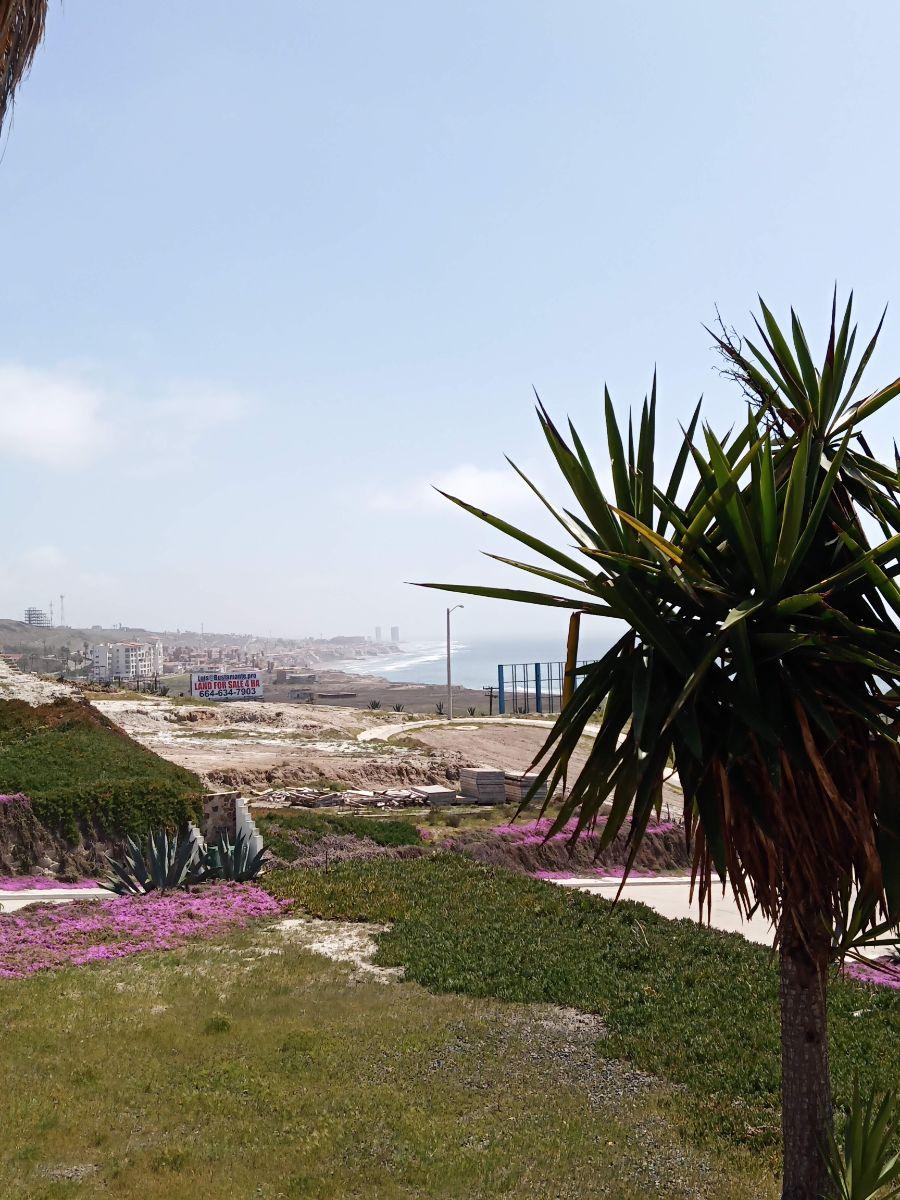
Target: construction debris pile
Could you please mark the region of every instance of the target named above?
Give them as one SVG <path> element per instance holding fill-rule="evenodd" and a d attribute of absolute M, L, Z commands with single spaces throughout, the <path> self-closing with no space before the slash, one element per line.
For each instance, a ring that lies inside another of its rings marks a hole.
<path fill-rule="evenodd" d="M 417 793 L 424 789 L 400 788 L 368 789 L 351 788 L 344 791 L 324 790 L 307 786 L 275 788 L 257 792 L 247 790 L 246 797 L 255 808 L 270 809 L 281 809 L 293 807 L 314 808 L 328 808 L 339 807 L 388 810 L 412 807 L 420 807 L 427 802 Z"/>
<path fill-rule="evenodd" d="M 422 784 L 409 787 L 351 788 L 342 791 L 326 790 L 312 786 L 285 787 L 246 792 L 246 798 L 257 809 L 281 809 L 291 807 L 369 809 L 389 810 L 420 807 L 444 807 L 452 805 L 466 805 L 501 806 L 508 803 L 521 804 L 538 777 L 533 774 L 480 767 L 460 769 L 459 791 L 447 784 Z M 544 784 L 533 797 L 539 804 L 546 800 L 547 790 Z"/>

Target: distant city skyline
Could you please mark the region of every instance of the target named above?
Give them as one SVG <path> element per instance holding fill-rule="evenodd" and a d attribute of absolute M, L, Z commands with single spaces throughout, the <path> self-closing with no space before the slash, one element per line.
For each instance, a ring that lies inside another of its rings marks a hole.
<path fill-rule="evenodd" d="M 658 365 L 660 456 L 669 455 L 699 393 L 720 431 L 741 411 L 735 388 L 719 375 L 703 325 L 717 314 L 745 331 L 758 289 L 781 318 L 793 303 L 820 339 L 834 281 L 855 291 L 863 334 L 897 293 L 894 134 L 882 96 L 900 26 L 900 10 L 888 3 L 726 6 L 715 14 L 697 0 L 675 5 L 497 3 L 277 5 L 277 32 L 231 0 L 162 1 L 151 7 L 96 0 L 89 5 L 50 5 L 46 40 L 20 93 L 0 165 L 6 289 L 0 300 L 0 502 L 6 514 L 0 612 L 12 617 L 65 595 L 66 620 L 76 626 L 123 621 L 149 627 L 257 628 L 276 636 L 337 635 L 396 621 L 407 638 L 440 637 L 447 596 L 408 587 L 409 579 L 520 586 L 523 576 L 478 554 L 530 555 L 435 495 L 436 484 L 564 546 L 568 539 L 502 459 L 506 452 L 558 501 L 566 502 L 534 418 L 532 384 L 559 420 L 571 413 L 603 470 L 602 386 L 608 381 L 618 411 L 641 400 Z M 556 637 L 566 614 L 470 598 L 453 629 L 462 638 L 523 633 Z M 892 309 L 869 377 L 874 386 L 899 374 L 900 316 Z M 877 417 L 871 433 L 890 450 L 891 428 Z"/>

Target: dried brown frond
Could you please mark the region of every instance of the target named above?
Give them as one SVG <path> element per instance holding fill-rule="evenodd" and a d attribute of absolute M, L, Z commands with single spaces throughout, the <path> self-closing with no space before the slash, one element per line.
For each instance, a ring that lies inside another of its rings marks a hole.
<path fill-rule="evenodd" d="M 44 36 L 49 0 L 0 0 L 0 130 L 11 112 L 17 90 L 29 71 L 38 47 Z"/>

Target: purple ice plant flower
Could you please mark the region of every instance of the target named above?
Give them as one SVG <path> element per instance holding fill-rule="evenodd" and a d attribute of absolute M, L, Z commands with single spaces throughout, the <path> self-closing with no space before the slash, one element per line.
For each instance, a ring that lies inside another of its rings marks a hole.
<path fill-rule="evenodd" d="M 858 982 L 866 984 L 885 986 L 900 991 L 900 966 L 894 964 L 889 956 L 877 959 L 868 961 L 864 963 L 857 960 L 846 964 L 844 968 L 846 974 Z"/>
<path fill-rule="evenodd" d="M 491 832 L 496 835 L 513 839 L 523 845 L 537 845 L 555 841 L 571 840 L 577 829 L 577 820 L 571 819 L 552 836 L 548 838 L 553 825 L 552 818 L 540 818 L 529 822 L 503 824 L 492 827 Z M 648 823 L 646 834 L 650 836 L 659 836 L 671 831 L 677 827 L 673 820 Z M 606 821 L 602 819 L 580 832 L 579 837 L 585 837 L 601 831 Z"/>
<path fill-rule="evenodd" d="M 129 896 L 93 901 L 78 901 L 61 906 L 39 905 L 11 914 L 0 914 L 0 978 L 24 978 L 37 972 L 120 958 L 147 951 L 173 950 L 193 938 L 213 938 L 232 928 L 245 926 L 256 919 L 278 915 L 288 907 L 257 886 L 218 881 L 194 892 L 153 893 L 147 896 Z"/>

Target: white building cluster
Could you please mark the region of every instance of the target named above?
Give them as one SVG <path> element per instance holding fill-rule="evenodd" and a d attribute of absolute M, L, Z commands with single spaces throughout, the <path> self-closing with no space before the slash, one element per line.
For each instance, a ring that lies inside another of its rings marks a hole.
<path fill-rule="evenodd" d="M 91 649 L 91 678 L 98 681 L 105 681 L 118 679 L 127 680 L 150 679 L 163 673 L 163 651 L 162 642 L 150 643 L 124 642 L 94 645 Z"/>

